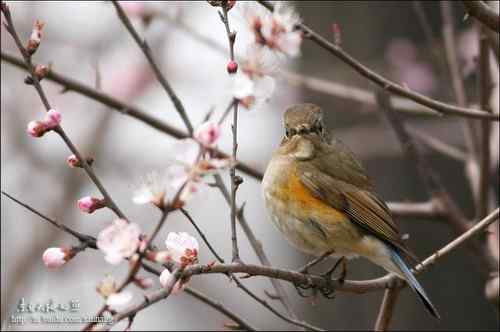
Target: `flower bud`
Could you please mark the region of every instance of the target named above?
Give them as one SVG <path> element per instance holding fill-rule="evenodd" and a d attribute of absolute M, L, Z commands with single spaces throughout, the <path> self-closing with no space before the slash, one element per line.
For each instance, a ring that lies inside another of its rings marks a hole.
<path fill-rule="evenodd" d="M 61 247 L 55 247 L 46 249 L 42 256 L 43 262 L 47 268 L 57 268 L 62 266 L 74 256 L 74 254 L 70 249 Z"/>
<path fill-rule="evenodd" d="M 238 68 L 238 65 L 236 61 L 232 60 L 227 64 L 227 71 L 229 74 L 233 74 L 237 72 Z"/>
<path fill-rule="evenodd" d="M 45 78 L 46 77 L 50 70 L 50 67 L 45 65 L 37 64 L 34 69 L 34 73 L 40 82 L 43 78 Z"/>
<path fill-rule="evenodd" d="M 67 160 L 66 159 L 68 165 L 73 168 L 78 167 L 78 168 L 82 168 L 83 166 L 79 159 L 73 154 L 68 157 Z M 93 164 L 94 160 L 92 157 L 86 157 L 85 159 L 88 165 L 90 166 Z"/>
<path fill-rule="evenodd" d="M 51 109 L 46 113 L 44 121 L 46 125 L 49 129 L 52 129 L 56 127 L 60 124 L 61 120 L 62 117 L 60 112 L 54 109 Z"/>
<path fill-rule="evenodd" d="M 43 22 L 37 20 L 34 25 L 31 36 L 30 35 L 26 49 L 29 55 L 33 55 L 36 51 L 38 48 L 40 44 L 42 35 L 41 33 L 44 26 Z"/>
<path fill-rule="evenodd" d="M 105 201 L 104 199 L 95 198 L 95 197 L 86 196 L 78 200 L 78 208 L 83 212 L 89 213 L 93 213 L 96 210 L 102 208 L 106 206 Z"/>
<path fill-rule="evenodd" d="M 30 121 L 27 126 L 27 133 L 33 137 L 40 137 L 44 135 L 48 130 L 46 125 L 44 122 L 40 121 Z"/>

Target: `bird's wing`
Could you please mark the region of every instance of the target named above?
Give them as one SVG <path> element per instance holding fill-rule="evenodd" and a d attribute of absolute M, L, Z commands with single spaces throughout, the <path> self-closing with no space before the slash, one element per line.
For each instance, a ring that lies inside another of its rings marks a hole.
<path fill-rule="evenodd" d="M 368 233 L 391 244 L 412 258 L 416 259 L 415 255 L 410 252 L 405 246 L 401 239 L 398 228 L 394 222 L 386 205 L 370 191 L 359 188 L 359 187 L 325 173 L 312 163 L 303 163 L 299 162 L 297 166 L 298 175 L 302 183 L 317 197 L 336 209 L 346 213 L 351 221 Z"/>

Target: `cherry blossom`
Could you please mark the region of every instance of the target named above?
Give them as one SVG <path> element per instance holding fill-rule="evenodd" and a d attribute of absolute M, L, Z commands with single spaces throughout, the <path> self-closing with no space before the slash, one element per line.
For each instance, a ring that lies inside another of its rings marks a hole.
<path fill-rule="evenodd" d="M 133 298 L 133 296 L 131 292 L 125 291 L 121 291 L 123 292 L 110 294 L 107 299 L 106 304 L 111 310 L 120 311 L 126 308 L 129 304 Z"/>
<path fill-rule="evenodd" d="M 286 3 L 281 1 L 276 3 L 274 11 L 270 13 L 254 3 L 243 3 L 241 7 L 244 15 L 248 23 L 251 30 L 254 34 L 256 43 L 283 54 L 293 57 L 300 55 L 300 47 L 303 39 L 302 32 L 295 27 L 300 23 L 300 18 L 293 8 Z"/>
<path fill-rule="evenodd" d="M 165 244 L 167 249 L 170 253 L 172 259 L 179 264 L 186 265 L 194 263 L 197 261 L 198 255 L 199 245 L 196 239 L 187 233 L 183 232 L 180 233 L 170 232 L 167 237 Z"/>
<path fill-rule="evenodd" d="M 104 252 L 106 261 L 111 264 L 115 265 L 119 263 L 124 259 L 129 257 L 135 253 L 139 245 L 140 241 L 139 237 L 141 233 L 140 228 L 136 223 L 129 223 L 123 219 L 115 219 L 112 224 L 100 232 L 97 239 L 97 247 Z"/>
<path fill-rule="evenodd" d="M 164 288 L 168 286 L 173 281 L 172 279 L 174 278 L 172 273 L 167 269 L 166 269 L 164 270 L 163 270 L 159 277 L 160 283 Z M 186 286 L 179 280 L 175 284 L 170 293 L 174 295 L 178 294 L 183 291 Z"/>
<path fill-rule="evenodd" d="M 195 130 L 194 135 L 195 139 L 201 144 L 208 147 L 214 147 L 217 142 L 221 134 L 221 130 L 220 125 L 213 121 L 207 121 L 201 125 Z"/>
<path fill-rule="evenodd" d="M 74 256 L 74 253 L 70 249 L 66 248 L 57 247 L 53 247 L 45 250 L 42 256 L 43 262 L 47 268 L 57 268 L 62 266 Z"/>
<path fill-rule="evenodd" d="M 221 159 L 208 157 L 203 154 L 199 143 L 192 139 L 184 139 L 176 142 L 170 150 L 168 154 L 169 158 L 167 167 L 163 173 L 153 172 L 148 174 L 133 193 L 133 201 L 137 204 L 142 204 L 151 203 L 163 209 L 167 203 L 176 208 L 183 206 L 193 195 L 199 191 L 199 187 L 203 184 L 202 178 L 208 174 L 212 174 L 217 170 L 231 165 L 231 159 Z M 199 132 L 197 136 L 206 143 L 214 142 L 218 133 L 214 132 L 208 134 Z"/>

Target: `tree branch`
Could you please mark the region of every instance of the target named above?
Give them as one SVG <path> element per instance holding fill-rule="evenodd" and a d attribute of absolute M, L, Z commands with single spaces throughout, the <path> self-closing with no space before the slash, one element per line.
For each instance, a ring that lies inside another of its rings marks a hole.
<path fill-rule="evenodd" d="M 73 91 L 94 100 L 115 110 L 125 115 L 130 116 L 164 133 L 176 138 L 181 139 L 190 137 L 190 135 L 164 122 L 157 118 L 150 115 L 145 111 L 135 106 L 128 104 L 109 95 L 77 81 L 64 75 L 58 73 L 51 69 L 45 79 L 62 85 L 66 91 Z M 263 176 L 262 172 L 243 162 L 237 160 L 236 168 L 257 180 L 261 180 Z M 29 71 L 22 60 L 7 53 L 1 52 L 1 59 L 19 68 Z M 214 148 L 215 156 L 224 158 L 230 157 L 228 155 Z"/>
<path fill-rule="evenodd" d="M 5 27 L 14 40 L 24 60 L 23 66 L 27 68 L 34 86 L 47 112 L 52 108 L 36 74 L 33 67 L 31 57 L 23 45 L 15 29 L 11 15 L 10 10 L 6 4 L 2 3 L 1 10 L 6 20 Z M 115 214 L 121 218 L 126 219 L 125 215 L 121 211 L 111 197 L 91 167 L 86 160 L 80 153 L 63 129 L 61 125 L 58 125 L 54 130 L 63 140 L 71 151 L 80 161 L 84 169 L 88 176 L 96 186 L 105 199 L 107 205 Z"/>
<path fill-rule="evenodd" d="M 153 58 L 150 48 L 145 39 L 142 40 L 118 2 L 119 1 L 112 1 L 112 3 L 115 7 L 119 18 L 144 54 L 156 77 L 171 100 L 175 108 L 182 119 L 191 136 L 193 133 L 193 129 L 184 107 L 180 100 L 160 70 Z"/>
<path fill-rule="evenodd" d="M 491 8 L 482 1 L 462 1 L 465 7 L 468 14 L 474 17 L 484 25 L 490 29 L 499 33 L 500 31 L 500 18 L 498 14 Z"/>
<path fill-rule="evenodd" d="M 389 325 L 393 315 L 399 293 L 400 293 L 400 287 L 390 287 L 385 290 L 384 295 L 379 311 L 375 325 L 374 331 L 387 331 Z"/>
<path fill-rule="evenodd" d="M 301 23 L 297 27 L 304 32 L 305 37 L 311 40 L 350 66 L 356 71 L 371 81 L 380 86 L 385 90 L 401 96 L 406 97 L 418 103 L 433 109 L 443 114 L 475 118 L 487 119 L 495 121 L 500 121 L 500 116 L 488 113 L 483 110 L 478 110 L 460 107 L 434 100 L 428 97 L 405 88 L 391 81 L 371 70 L 343 50 L 340 46 L 330 42 L 307 26 Z M 257 1 L 272 12 L 275 6 L 264 0 Z"/>

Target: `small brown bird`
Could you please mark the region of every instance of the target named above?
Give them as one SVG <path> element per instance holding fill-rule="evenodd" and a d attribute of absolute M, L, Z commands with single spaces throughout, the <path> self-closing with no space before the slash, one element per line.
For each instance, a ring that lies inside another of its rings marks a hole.
<path fill-rule="evenodd" d="M 363 168 L 349 149 L 337 139 L 330 139 L 323 124 L 321 108 L 313 104 L 300 104 L 287 108 L 284 117 L 285 135 L 280 146 L 274 154 L 266 170 L 262 184 L 264 198 L 273 223 L 284 235 L 290 243 L 300 250 L 311 255 L 319 256 L 330 250 L 334 250 L 334 256 L 350 258 L 361 256 L 406 280 L 432 315 L 439 318 L 439 314 L 402 257 L 415 258 L 402 241 L 399 231 L 386 204 L 376 196 L 372 185 Z"/>

